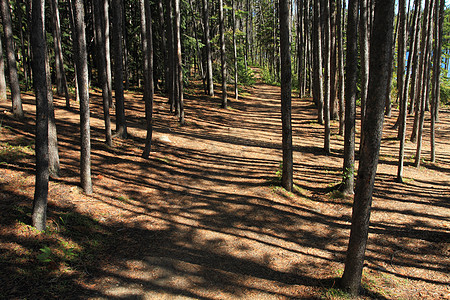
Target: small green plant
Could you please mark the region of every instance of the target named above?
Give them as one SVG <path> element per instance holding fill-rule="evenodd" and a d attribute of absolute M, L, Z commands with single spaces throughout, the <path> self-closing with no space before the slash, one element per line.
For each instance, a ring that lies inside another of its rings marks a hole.
<path fill-rule="evenodd" d="M 53 260 L 52 257 L 52 251 L 48 246 L 44 246 L 46 247 L 40 249 L 41 252 L 38 256 L 37 254 L 37 258 L 40 262 L 47 263 L 51 262 Z"/>
<path fill-rule="evenodd" d="M 351 299 L 351 295 L 346 292 L 342 290 L 335 288 L 328 288 L 323 294 L 322 300 L 323 299 Z"/>
<path fill-rule="evenodd" d="M 281 162 L 280 161 L 279 166 L 275 174 L 276 174 L 277 179 L 281 182 L 283 170 L 283 163 Z"/>

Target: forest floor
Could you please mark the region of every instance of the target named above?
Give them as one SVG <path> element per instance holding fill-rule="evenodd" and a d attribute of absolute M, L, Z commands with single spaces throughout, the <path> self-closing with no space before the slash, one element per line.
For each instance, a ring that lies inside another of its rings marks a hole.
<path fill-rule="evenodd" d="M 12 118 L 9 101 L 0 104 L 0 299 L 49 299 L 53 298 L 128 299 L 346 299 L 346 294 L 337 289 L 338 278 L 342 275 L 350 226 L 352 199 L 332 190 L 340 183 L 342 171 L 343 138 L 338 135 L 337 121 L 332 122 L 331 155 L 323 152 L 323 126 L 317 123 L 316 111 L 310 99 L 293 98 L 294 176 L 296 192 L 288 193 L 279 186 L 281 151 L 280 88 L 259 82 L 241 93 L 239 100 L 229 97 L 229 109 L 220 109 L 220 93 L 211 99 L 193 85 L 185 89 L 186 125 L 181 127 L 168 110 L 167 99 L 157 94 L 155 98 L 153 146 L 149 160 L 141 158 L 145 135 L 145 121 L 141 93 L 126 93 L 126 112 L 128 120 L 128 139 L 114 139 L 112 148 L 104 144 L 101 97 L 98 91 L 91 92 L 92 172 L 94 193 L 88 197 L 79 188 L 79 105 L 73 100 L 71 109 L 66 109 L 62 98 L 55 98 L 62 177 L 52 179 L 49 188 L 48 229 L 41 234 L 29 226 L 34 188 L 34 98 L 31 92 L 23 95 L 26 117 L 23 123 Z M 429 129 L 426 125 L 421 166 L 412 167 L 416 144 L 407 141 L 406 148 L 405 184 L 395 183 L 399 142 L 392 127 L 397 111 L 386 119 L 374 196 L 370 231 L 363 277 L 361 299 L 450 299 L 450 109 L 442 108 L 436 134 L 437 163 L 429 163 Z"/>

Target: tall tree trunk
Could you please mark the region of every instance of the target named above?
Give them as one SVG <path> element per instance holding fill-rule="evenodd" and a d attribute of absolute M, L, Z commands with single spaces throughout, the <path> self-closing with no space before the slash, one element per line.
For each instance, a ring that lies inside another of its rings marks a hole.
<path fill-rule="evenodd" d="M 170 108 L 170 112 L 173 113 L 175 109 L 175 75 L 174 50 L 173 27 L 172 3 L 172 0 L 166 0 L 166 27 L 168 55 L 168 67 L 169 71 L 168 76 L 168 97 Z"/>
<path fill-rule="evenodd" d="M 58 1 L 56 0 L 50 0 L 50 6 L 52 13 L 52 26 L 54 39 L 55 59 L 55 69 L 56 79 L 57 95 L 64 95 L 66 99 L 66 107 L 70 107 L 70 100 L 67 83 L 66 74 L 64 68 L 64 62 L 62 50 L 61 33 L 60 21 Z"/>
<path fill-rule="evenodd" d="M 234 82 L 235 98 L 237 101 L 239 97 L 238 88 L 238 60 L 237 55 L 236 34 L 236 17 L 235 13 L 236 9 L 236 0 L 232 0 L 232 10 L 233 30 L 233 49 L 234 69 Z"/>
<path fill-rule="evenodd" d="M 106 84 L 108 88 L 109 92 L 107 98 L 109 103 L 108 110 L 109 112 L 109 107 L 114 107 L 112 96 L 112 75 L 111 58 L 110 28 L 109 5 L 109 0 L 102 0 L 103 9 L 101 10 L 103 16 L 102 18 L 103 22 L 104 36 L 105 66 L 106 76 Z M 126 78 L 128 77 L 128 73 L 125 71 Z M 124 44 L 127 38 L 123 38 Z M 122 60 L 125 62 L 127 59 Z M 126 26 L 123 27 L 126 28 Z M 122 6 L 123 8 L 123 3 Z"/>
<path fill-rule="evenodd" d="M 212 98 L 214 95 L 214 88 L 213 77 L 212 62 L 211 51 L 210 38 L 209 15 L 209 13 L 208 0 L 202 0 L 203 19 L 204 31 L 204 39 L 206 55 L 207 71 L 206 73 L 207 77 L 208 93 Z"/>
<path fill-rule="evenodd" d="M 409 85 L 410 71 L 412 59 L 416 54 L 417 46 L 418 34 L 414 34 L 411 38 L 410 49 L 408 60 L 408 65 L 405 82 L 403 87 L 402 96 L 400 100 L 400 106 L 399 119 L 397 122 L 399 125 L 399 132 L 398 136 L 400 140 L 399 155 L 399 161 L 398 165 L 396 181 L 402 184 L 403 180 L 404 152 L 405 148 L 406 127 L 407 119 L 407 108 L 409 93 Z M 417 24 L 420 13 L 420 0 L 415 0 L 415 9 L 412 28 L 416 28 L 415 24 Z M 400 2 L 400 8 L 403 12 L 403 9 Z"/>
<path fill-rule="evenodd" d="M 73 0 L 73 5 L 75 32 L 76 53 L 75 57 L 77 68 L 77 73 L 79 89 L 80 105 L 81 149 L 81 157 L 80 161 L 81 175 L 81 186 L 86 194 L 92 194 L 91 167 L 90 148 L 91 150 L 90 137 L 90 124 L 89 101 L 89 89 L 88 66 L 88 62 L 86 44 L 86 39 L 84 17 L 84 9 L 83 0 Z"/>
<path fill-rule="evenodd" d="M 337 66 L 337 42 L 336 24 L 337 20 L 336 15 L 336 4 L 337 4 L 336 0 L 331 0 L 330 3 L 330 40 L 330 98 L 330 119 L 336 120 L 338 116 L 337 109 L 336 101 L 337 91 L 337 71 L 338 73 Z"/>
<path fill-rule="evenodd" d="M 344 115 L 345 111 L 344 102 L 344 61 L 343 52 L 344 54 L 343 47 L 342 20 L 344 19 L 342 16 L 342 0 L 337 0 L 337 40 L 338 44 L 337 46 L 338 68 L 338 94 L 339 116 L 339 135 L 343 136 L 344 132 Z"/>
<path fill-rule="evenodd" d="M 20 1 L 15 1 L 16 3 L 16 8 L 18 21 L 20 25 L 19 36 L 21 44 L 21 54 L 23 58 L 23 64 L 22 62 L 24 76 L 25 84 L 25 90 L 28 91 L 30 82 L 30 78 L 29 74 L 32 72 L 29 72 L 29 68 L 28 60 L 30 59 L 26 54 L 27 52 L 25 43 L 23 35 L 23 23 L 22 0 L 18 0 Z"/>
<path fill-rule="evenodd" d="M 313 39 L 314 51 L 313 49 L 314 57 L 314 80 L 313 95 L 314 101 L 318 108 L 318 120 L 319 124 L 323 124 L 324 118 L 324 111 L 323 107 L 324 103 L 323 90 L 323 83 L 322 60 L 322 50 L 321 41 L 322 31 L 320 19 L 320 0 L 314 0 L 314 21 L 313 19 L 314 27 L 314 35 Z"/>
<path fill-rule="evenodd" d="M 123 54 L 124 70 L 125 78 L 124 89 L 129 91 L 130 87 L 130 83 L 129 74 L 130 76 L 129 67 L 129 51 L 128 47 L 129 41 L 129 36 L 127 26 L 126 4 L 127 0 L 122 1 L 123 19 L 124 26 L 123 27 L 123 45 L 124 49 Z M 115 108 L 113 103 L 112 107 Z"/>
<path fill-rule="evenodd" d="M 219 18 L 220 38 L 221 60 L 222 82 L 222 108 L 227 108 L 227 70 L 226 61 L 225 42 L 225 38 L 224 33 L 225 35 L 224 23 L 223 0 L 219 0 Z"/>
<path fill-rule="evenodd" d="M 154 89 L 153 82 L 153 53 L 152 30 L 152 18 L 149 0 L 140 0 L 141 20 L 141 35 L 142 49 L 144 57 L 144 92 L 145 112 L 147 129 L 146 136 L 145 145 L 142 157 L 148 158 L 151 150 L 152 134 L 152 122 L 153 100 Z"/>
<path fill-rule="evenodd" d="M 428 13 L 426 29 L 427 33 L 425 37 L 425 46 L 423 54 L 423 68 L 424 66 L 423 75 L 422 90 L 420 100 L 419 116 L 418 120 L 417 129 L 417 145 L 414 166 L 419 167 L 420 166 L 422 145 L 423 137 L 423 130 L 425 114 L 425 106 L 429 99 L 429 89 L 431 66 L 431 50 L 433 31 L 433 24 L 434 2 L 431 1 Z"/>
<path fill-rule="evenodd" d="M 122 45 L 123 33 L 123 21 L 122 6 L 120 0 L 113 0 L 112 4 L 113 20 L 114 24 L 113 33 L 113 43 L 114 47 L 113 51 L 114 59 L 114 76 L 116 111 L 116 136 L 123 138 L 127 138 L 127 127 L 125 113 L 124 97 L 123 76 L 123 49 Z"/>
<path fill-rule="evenodd" d="M 346 69 L 345 92 L 345 121 L 344 144 L 343 178 L 341 189 L 344 194 L 354 194 L 355 149 L 355 130 L 356 108 L 357 79 L 358 65 L 357 55 L 358 51 L 358 0 L 349 0 L 348 7 L 347 36 Z"/>
<path fill-rule="evenodd" d="M 390 60 L 392 48 L 394 8 L 394 0 L 377 0 L 375 6 L 373 29 L 370 46 L 370 67 L 368 93 L 363 139 L 361 146 L 361 155 L 353 207 L 351 230 L 344 272 L 342 279 L 342 284 L 345 289 L 349 290 L 352 295 L 357 295 L 359 291 L 368 235 L 370 214 L 375 177 L 377 168 L 384 116 L 386 86 L 389 84 L 387 75 L 392 65 Z"/>
<path fill-rule="evenodd" d="M 291 113 L 291 95 L 292 81 L 290 49 L 290 37 L 289 14 L 290 9 L 288 0 L 279 0 L 280 41 L 281 51 L 281 103 L 282 125 L 282 139 L 283 159 L 282 182 L 282 186 L 288 191 L 292 191 L 293 187 L 293 157 L 292 136 Z"/>
<path fill-rule="evenodd" d="M 415 112 L 412 133 L 410 138 L 412 142 L 416 142 L 419 129 L 421 103 L 423 99 L 424 93 L 423 93 L 426 75 L 426 55 L 425 55 L 428 37 L 429 29 L 428 24 L 429 12 L 431 11 L 429 2 L 425 0 L 425 6 L 423 14 L 421 31 L 420 48 L 419 56 L 418 60 L 419 68 L 417 83 L 415 88 L 416 88 L 414 95 L 415 101 L 415 106 L 414 108 Z"/>
<path fill-rule="evenodd" d="M 7 95 L 6 91 L 7 89 L 5 73 L 5 66 L 3 52 L 3 48 L 1 38 L 0 39 L 0 102 L 6 101 L 7 99 Z"/>
<path fill-rule="evenodd" d="M 435 124 L 438 119 L 438 114 L 440 98 L 440 78 L 441 68 L 442 46 L 443 27 L 445 2 L 444 0 L 440 0 L 439 10 L 436 14 L 435 27 L 435 45 L 433 53 L 434 53 L 434 63 L 432 92 L 431 109 L 431 124 L 430 128 L 431 134 L 430 133 L 431 155 L 430 159 L 433 164 L 435 161 Z M 436 8 L 437 10 L 437 3 Z"/>
<path fill-rule="evenodd" d="M 48 151 L 48 98 L 46 71 L 46 45 L 44 21 L 45 13 L 45 4 L 43 0 L 33 0 L 32 19 L 32 36 L 31 41 L 32 45 L 33 59 L 34 87 L 36 95 L 36 172 L 35 189 L 32 214 L 32 224 L 37 230 L 42 231 L 46 229 L 47 200 L 48 196 L 49 174 L 48 166 L 49 162 Z"/>
<path fill-rule="evenodd" d="M 177 76 L 176 80 L 177 90 L 177 103 L 179 122 L 183 126 L 185 122 L 184 117 L 184 111 L 183 88 L 183 74 L 182 65 L 181 42 L 181 25 L 180 4 L 180 0 L 174 0 L 174 34 L 176 61 L 176 72 Z"/>
<path fill-rule="evenodd" d="M 6 54 L 9 72 L 10 87 L 11 91 L 12 105 L 12 111 L 15 118 L 22 119 L 24 116 L 20 91 L 20 87 L 18 75 L 17 68 L 16 56 L 14 46 L 14 39 L 12 29 L 11 12 L 8 0 L 0 0 L 1 12 L 3 24 L 3 29 L 5 37 Z"/>
<path fill-rule="evenodd" d="M 109 109 L 110 107 L 111 90 L 108 84 L 106 65 L 107 64 L 106 51 L 106 37 L 107 33 L 105 29 L 106 29 L 106 23 L 104 18 L 103 5 L 104 0 L 95 0 L 94 4 L 94 8 L 96 19 L 95 29 L 98 42 L 97 50 L 98 52 L 99 76 L 101 81 L 102 87 L 103 106 L 103 110 L 105 125 L 105 140 L 108 146 L 112 146 L 112 140 L 111 125 Z"/>
<path fill-rule="evenodd" d="M 49 61 L 48 52 L 46 51 L 45 59 L 46 65 L 46 75 L 47 89 L 48 111 L 48 140 L 49 170 L 49 174 L 54 178 L 58 178 L 60 174 L 60 163 L 58 147 L 57 132 L 55 117 L 53 93 L 52 89 L 51 78 L 50 65 Z"/>
<path fill-rule="evenodd" d="M 324 150 L 326 154 L 330 153 L 330 90 L 330 54 L 331 50 L 330 45 L 331 44 L 330 39 L 330 13 L 329 2 L 328 0 L 324 0 L 322 4 L 323 4 L 323 22 L 325 37 L 323 53 L 324 63 L 324 102 L 324 123 L 325 127 L 324 140 Z"/>
<path fill-rule="evenodd" d="M 361 79 L 361 89 L 360 93 L 361 99 L 361 129 L 364 121 L 365 109 L 367 96 L 369 76 L 369 19 L 368 10 L 369 12 L 368 4 L 368 0 L 359 0 L 360 11 L 359 34 L 360 41 Z"/>

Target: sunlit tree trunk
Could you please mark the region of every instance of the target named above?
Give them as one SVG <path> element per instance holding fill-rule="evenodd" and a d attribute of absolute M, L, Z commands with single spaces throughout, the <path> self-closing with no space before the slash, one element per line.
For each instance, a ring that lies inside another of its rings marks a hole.
<path fill-rule="evenodd" d="M 292 191 L 293 187 L 293 160 L 292 137 L 291 112 L 291 91 L 292 85 L 291 60 L 289 14 L 290 9 L 288 0 L 279 0 L 280 41 L 281 51 L 281 102 L 282 124 L 282 139 L 283 159 L 282 182 L 282 186 L 288 191 Z"/>
<path fill-rule="evenodd" d="M 141 20 L 141 36 L 142 49 L 144 57 L 144 64 L 143 68 L 144 76 L 144 93 L 145 111 L 147 130 L 146 134 L 145 147 L 142 156 L 147 159 L 151 151 L 152 133 L 153 96 L 154 92 L 153 81 L 153 53 L 152 30 L 152 18 L 149 0 L 140 0 Z"/>
<path fill-rule="evenodd" d="M 386 86 L 389 84 L 387 75 L 392 65 L 390 60 L 392 48 L 392 41 L 394 10 L 394 0 L 377 0 L 375 6 L 373 29 L 370 45 L 370 67 L 368 93 L 363 139 L 361 146 L 360 160 L 353 207 L 351 230 L 342 282 L 343 288 L 349 291 L 355 297 L 359 292 L 365 255 L 365 251 L 368 237 L 370 215 L 375 177 L 377 168 L 384 116 Z"/>
<path fill-rule="evenodd" d="M 31 41 L 32 45 L 33 61 L 32 65 L 34 77 L 34 86 L 36 97 L 36 140 L 35 144 L 36 158 L 36 172 L 35 189 L 32 213 L 32 224 L 38 231 L 44 231 L 46 227 L 47 204 L 49 180 L 49 173 L 48 166 L 49 162 L 48 153 L 48 88 L 46 72 L 46 45 L 44 21 L 45 13 L 45 6 L 43 0 L 33 0 L 32 19 L 32 34 Z"/>
<path fill-rule="evenodd" d="M 226 62 L 225 43 L 225 38 L 224 19 L 224 15 L 223 0 L 219 0 L 219 22 L 220 38 L 221 60 L 222 82 L 222 108 L 227 108 L 227 66 Z"/>
<path fill-rule="evenodd" d="M 344 143 L 344 156 L 343 171 L 342 192 L 346 194 L 354 194 L 355 148 L 355 129 L 356 107 L 357 80 L 358 64 L 357 56 L 358 52 L 358 0 L 349 0 L 348 6 L 347 37 L 346 63 L 345 98 L 345 120 Z"/>
<path fill-rule="evenodd" d="M 81 150 L 80 168 L 81 182 L 81 186 L 86 194 L 92 194 L 91 167 L 91 162 L 90 153 L 91 149 L 90 136 L 90 123 L 89 100 L 89 89 L 88 66 L 84 17 L 84 6 L 82 0 L 73 0 L 74 23 L 75 27 L 75 37 L 76 49 L 75 58 L 77 66 L 77 73 L 79 90 L 80 104 Z"/>

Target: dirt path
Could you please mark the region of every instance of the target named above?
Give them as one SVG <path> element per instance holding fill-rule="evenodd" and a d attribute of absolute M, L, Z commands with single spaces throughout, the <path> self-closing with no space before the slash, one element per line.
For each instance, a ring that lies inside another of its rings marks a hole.
<path fill-rule="evenodd" d="M 331 298 L 339 293 L 333 289 L 336 279 L 342 274 L 350 223 L 351 200 L 329 192 L 340 180 L 342 161 L 342 137 L 337 135 L 337 122 L 332 122 L 332 153 L 326 157 L 322 150 L 322 128 L 316 121 L 315 111 L 309 100 L 294 99 L 293 106 L 296 193 L 287 193 L 276 185 L 281 157 L 280 88 L 258 83 L 237 101 L 231 100 L 230 109 L 220 109 L 219 99 L 208 99 L 192 88 L 186 91 L 186 126 L 180 128 L 167 110 L 166 99 L 156 97 L 154 147 L 149 160 L 140 159 L 145 134 L 141 95 L 127 94 L 130 140 L 115 140 L 114 148 L 109 149 L 103 144 L 100 97 L 93 97 L 92 114 L 94 196 L 84 196 L 78 189 L 77 107 L 69 111 L 62 109 L 63 99 L 57 99 L 57 114 L 62 167 L 62 178 L 51 183 L 50 218 L 57 225 L 59 216 L 70 211 L 96 224 L 95 229 L 82 227 L 83 236 L 70 236 L 75 243 L 86 245 L 85 236 L 93 238 L 101 235 L 101 246 L 92 246 L 94 250 L 86 257 L 86 264 L 79 266 L 67 277 L 59 277 L 55 282 L 65 281 L 82 295 L 94 298 L 159 299 L 240 299 Z M 396 119 L 388 119 L 377 180 L 371 230 L 364 276 L 364 298 L 392 299 L 442 298 L 449 297 L 450 181 L 450 112 L 442 112 L 438 133 L 438 163 L 416 169 L 409 165 L 405 169 L 406 185 L 394 183 L 398 142 L 391 138 L 396 134 L 388 128 Z M 2 185 L 7 193 L 21 199 L 24 206 L 32 200 L 32 161 L 28 160 L 14 167 L 12 163 L 1 164 L 5 174 Z M 1 142 L 12 142 L 19 136 L 26 141 L 31 141 L 32 115 L 24 127 L 5 115 L 10 131 L 1 133 Z M 2 246 L 14 243 L 26 248 L 21 226 L 2 223 Z M 19 192 L 14 185 L 18 175 L 26 179 Z M 411 164 L 414 144 L 408 143 L 407 163 Z M 14 240 L 3 235 L 9 230 L 23 238 Z M 31 112 L 33 108 L 29 97 L 25 110 Z"/>

